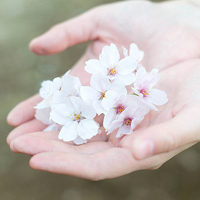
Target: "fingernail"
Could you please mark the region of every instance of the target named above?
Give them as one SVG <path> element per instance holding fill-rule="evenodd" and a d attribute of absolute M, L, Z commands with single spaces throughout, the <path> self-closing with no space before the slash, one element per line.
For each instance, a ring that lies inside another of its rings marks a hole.
<path fill-rule="evenodd" d="M 135 146 L 133 150 L 135 152 L 133 152 L 136 158 L 139 159 L 144 159 L 153 155 L 155 146 L 152 140 L 143 140 L 145 141 L 141 141 L 139 144 L 135 145 Z"/>

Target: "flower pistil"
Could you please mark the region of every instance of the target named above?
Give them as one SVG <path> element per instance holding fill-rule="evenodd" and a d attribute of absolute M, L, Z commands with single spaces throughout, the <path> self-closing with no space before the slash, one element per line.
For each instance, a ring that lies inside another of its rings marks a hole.
<path fill-rule="evenodd" d="M 131 126 L 131 121 L 132 123 L 133 118 L 124 118 L 124 120 L 122 126 L 124 125 L 128 126 Z"/>
<path fill-rule="evenodd" d="M 108 69 L 108 75 L 113 76 L 115 76 L 117 72 L 116 69 L 116 67 L 115 67 Z"/>
<path fill-rule="evenodd" d="M 121 114 L 125 109 L 126 108 L 122 105 L 120 105 L 116 107 L 115 106 L 116 114 Z"/>
<path fill-rule="evenodd" d="M 69 115 L 71 116 L 69 116 L 72 121 L 77 121 L 78 123 L 83 119 L 85 118 L 81 115 L 81 113 L 72 112 L 74 113 Z"/>

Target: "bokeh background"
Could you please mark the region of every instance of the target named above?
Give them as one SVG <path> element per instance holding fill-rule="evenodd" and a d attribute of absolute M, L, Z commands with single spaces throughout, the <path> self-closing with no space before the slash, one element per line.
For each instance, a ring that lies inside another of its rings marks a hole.
<path fill-rule="evenodd" d="M 6 136 L 13 129 L 6 124 L 6 117 L 8 113 L 16 104 L 34 94 L 38 91 L 41 81 L 59 76 L 65 72 L 74 64 L 84 51 L 87 44 L 78 45 L 63 52 L 58 55 L 43 57 L 34 55 L 29 51 L 28 46 L 30 40 L 48 30 L 51 26 L 81 13 L 97 5 L 112 2 L 112 0 L 34 0 L 0 0 L 0 200 L 95 200 L 180 200 L 200 200 L 200 145 L 198 144 L 180 154 L 166 163 L 160 169 L 153 171 L 140 171 L 121 177 L 110 180 L 106 180 L 95 182 L 73 177 L 34 170 L 29 167 L 29 156 L 12 153 L 6 143 Z"/>

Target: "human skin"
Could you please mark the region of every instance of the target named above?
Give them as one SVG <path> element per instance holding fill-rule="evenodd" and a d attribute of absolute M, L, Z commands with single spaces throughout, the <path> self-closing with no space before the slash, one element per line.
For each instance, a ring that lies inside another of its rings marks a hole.
<path fill-rule="evenodd" d="M 78 146 L 58 140 L 58 132 L 41 132 L 45 126 L 34 118 L 34 107 L 41 99 L 38 94 L 30 98 L 15 107 L 8 116 L 8 123 L 16 128 L 9 134 L 7 141 L 12 151 L 24 153 L 31 155 L 30 166 L 36 169 L 58 173 L 71 175 L 93 180 L 97 180 L 116 177 L 135 171 L 143 169 L 156 169 L 172 157 L 200 141 L 200 103 L 200 94 L 197 92 L 200 87 L 200 5 L 197 1 L 171 1 L 157 4 L 146 1 L 128 1 L 97 7 L 77 17 L 55 26 L 46 33 L 32 41 L 29 48 L 35 53 L 41 55 L 49 55 L 58 53 L 69 47 L 82 42 L 88 41 L 92 41 L 84 54 L 72 69 L 71 74 L 79 77 L 83 85 L 89 85 L 90 76 L 84 71 L 85 61 L 93 58 L 97 58 L 100 53 L 103 46 L 113 43 L 119 47 L 123 46 L 128 48 L 129 44 L 133 42 L 137 44 L 145 53 L 142 63 L 148 71 L 154 68 L 159 69 L 161 74 L 161 80 L 155 87 L 163 90 L 168 94 L 169 102 L 165 105 L 158 107 L 159 111 L 152 111 L 146 116 L 144 120 L 131 135 L 127 135 L 118 139 L 115 138 L 116 132 L 106 135 L 102 127 L 102 134 L 95 137 L 86 144 Z M 102 125 L 102 118 L 97 118 L 98 122 Z"/>

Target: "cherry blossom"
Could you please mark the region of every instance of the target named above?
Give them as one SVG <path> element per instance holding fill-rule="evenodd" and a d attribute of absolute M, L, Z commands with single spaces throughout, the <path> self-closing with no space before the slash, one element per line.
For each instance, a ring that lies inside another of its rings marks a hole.
<path fill-rule="evenodd" d="M 137 63 L 136 72 L 141 66 L 142 68 L 141 62 L 144 56 L 144 52 L 140 50 L 139 50 L 138 46 L 134 43 L 131 43 L 130 45 L 129 52 L 129 54 L 127 49 L 123 47 L 123 52 L 125 57 L 130 56 L 134 61 L 135 62 Z"/>
<path fill-rule="evenodd" d="M 70 98 L 66 99 L 66 103 L 54 104 L 51 106 L 51 110 L 52 108 L 50 115 L 51 120 L 60 125 L 62 125 L 62 127 L 59 134 L 59 139 L 63 139 L 65 141 L 73 141 L 77 144 L 85 143 L 87 140 L 91 138 L 98 133 L 99 126 L 94 120 L 95 115 L 96 117 L 96 113 L 93 107 L 89 104 L 85 102 L 80 98 L 78 97 L 73 96 Z"/>
<path fill-rule="evenodd" d="M 103 125 L 106 130 L 108 130 L 109 127 L 112 122 L 117 119 L 118 116 L 127 108 L 131 106 L 137 106 L 138 108 L 140 107 L 143 114 L 144 115 L 148 113 L 150 109 L 148 107 L 141 99 L 136 96 L 130 95 L 121 95 L 114 103 L 111 109 L 106 113 L 104 118 Z"/>
<path fill-rule="evenodd" d="M 130 106 L 125 109 L 110 125 L 108 128 L 108 134 L 112 133 L 114 130 L 118 129 L 117 133 L 116 138 L 118 138 L 126 134 L 131 134 L 135 128 L 144 118 L 145 111 L 143 107 L 139 107 L 136 105 L 132 106 Z"/>
<path fill-rule="evenodd" d="M 42 131 L 56 131 L 60 130 L 60 126 L 52 121 L 51 119 L 50 121 L 50 116 L 51 108 L 49 107 L 50 108 L 38 109 L 37 109 L 35 114 L 35 118 L 42 122 L 44 124 L 49 125 Z"/>
<path fill-rule="evenodd" d="M 136 68 L 137 64 L 130 56 L 126 56 L 126 57 L 120 60 L 120 56 L 117 48 L 116 45 L 112 44 L 108 46 L 103 47 L 102 52 L 99 57 L 99 60 L 95 59 L 92 59 L 86 62 L 85 70 L 89 73 L 93 74 L 100 73 L 104 75 L 109 77 L 110 80 L 119 79 L 124 82 L 125 85 L 129 85 L 134 82 L 135 78 L 135 74 L 133 72 Z"/>
<path fill-rule="evenodd" d="M 162 105 L 168 101 L 166 93 L 163 91 L 153 88 L 160 79 L 160 75 L 156 69 L 154 69 L 148 73 L 142 65 L 141 62 L 145 53 L 140 50 L 137 45 L 133 43 L 130 47 L 129 51 L 123 47 L 125 58 L 121 59 L 117 47 L 113 44 L 103 47 L 102 52 L 99 56 L 99 59 L 92 59 L 86 62 L 85 70 L 89 73 L 92 74 L 89 86 L 81 86 L 81 83 L 78 77 L 70 76 L 69 71 L 61 78 L 57 77 L 52 81 L 48 80 L 42 82 L 40 91 L 39 92 L 43 100 L 35 107 L 36 111 L 35 118 L 47 125 L 44 131 L 59 131 L 58 138 L 68 142 L 72 141 L 76 144 L 81 144 L 85 143 L 90 139 L 97 134 L 101 134 L 98 123 L 94 119 L 96 115 L 104 114 L 103 125 L 107 132 L 108 135 L 118 128 L 116 136 L 118 138 L 126 134 L 131 134 L 138 124 L 143 120 L 145 115 L 151 110 L 149 109 L 157 110 L 156 105 Z M 130 86 L 133 84 L 132 88 L 133 92 L 131 95 L 127 95 L 127 91 L 126 86 Z"/>
<path fill-rule="evenodd" d="M 73 96 L 75 96 L 79 97 L 80 90 L 81 84 L 80 79 L 77 77 L 72 76 L 68 73 L 62 77 L 62 85 L 60 90 L 55 92 L 53 96 L 52 97 L 52 104 L 63 103 L 65 102 L 67 98 L 69 98 Z"/>
<path fill-rule="evenodd" d="M 52 80 L 54 81 L 47 80 L 42 82 L 41 86 L 42 86 L 39 91 L 40 95 L 43 99 L 43 101 L 42 101 L 38 104 L 37 105 L 35 108 L 37 109 L 41 109 L 50 107 L 51 102 L 52 98 L 52 97 L 55 93 L 55 92 L 60 90 L 62 83 L 62 79 L 58 77 L 54 79 Z"/>
<path fill-rule="evenodd" d="M 136 95 L 140 97 L 143 101 L 147 103 L 149 107 L 153 110 L 157 110 L 157 108 L 153 105 L 161 105 L 165 104 L 168 100 L 167 95 L 165 92 L 158 89 L 154 89 L 153 87 L 160 79 L 160 74 L 159 74 L 157 69 L 153 69 L 151 72 L 147 73 L 144 67 L 142 67 L 137 71 L 136 76 L 136 80 L 134 83 L 134 88 L 132 88 L 134 95 Z"/>
<path fill-rule="evenodd" d="M 98 114 L 99 115 L 102 113 L 106 113 L 111 107 L 116 99 L 118 98 L 119 94 L 123 94 L 126 95 L 127 93 L 124 83 L 118 80 L 116 80 L 112 82 L 109 81 L 109 79 L 101 74 L 94 74 L 91 78 L 90 85 L 92 86 L 82 86 L 80 90 L 80 94 L 84 101 L 85 100 L 90 100 L 92 103 Z"/>

